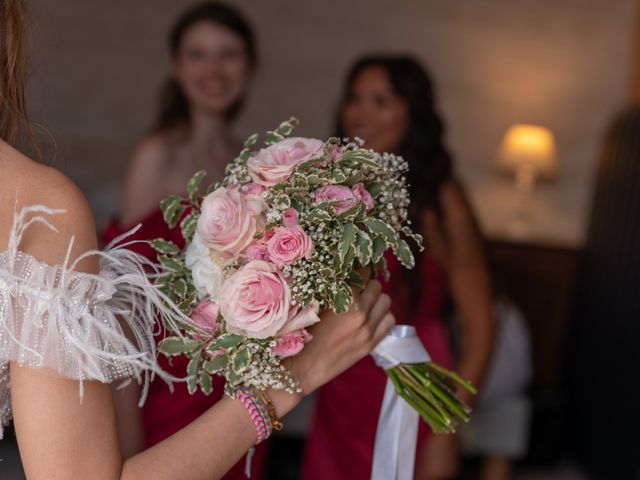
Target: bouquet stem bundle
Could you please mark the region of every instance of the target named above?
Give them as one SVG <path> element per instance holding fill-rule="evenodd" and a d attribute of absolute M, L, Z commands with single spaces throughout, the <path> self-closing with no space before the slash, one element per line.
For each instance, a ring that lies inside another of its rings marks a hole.
<path fill-rule="evenodd" d="M 448 370 L 432 362 L 426 362 L 417 364 L 401 364 L 386 371 L 398 394 L 418 412 L 423 420 L 428 423 L 434 432 L 441 433 L 455 433 L 456 425 L 460 422 L 468 422 L 472 410 L 456 397 L 456 392 L 460 387 L 475 395 L 476 390 L 472 385 L 454 372 Z"/>

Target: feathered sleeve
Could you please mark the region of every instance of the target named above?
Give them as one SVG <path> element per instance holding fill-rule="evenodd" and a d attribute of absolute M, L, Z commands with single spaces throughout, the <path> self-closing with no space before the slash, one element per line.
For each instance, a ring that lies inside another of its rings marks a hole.
<path fill-rule="evenodd" d="M 0 253 L 0 439 L 3 427 L 11 418 L 9 361 L 34 368 L 45 369 L 63 377 L 80 381 L 80 398 L 83 380 L 95 380 L 106 383 L 135 379 L 144 387 L 140 405 L 145 400 L 149 384 L 155 374 L 169 383 L 179 380 L 169 375 L 158 366 L 154 336 L 164 324 L 177 331 L 176 324 L 184 319 L 179 311 L 149 280 L 147 275 L 154 266 L 144 257 L 122 246 L 101 251 L 88 252 L 73 262 L 69 261 L 73 238 L 68 248 L 65 262 L 61 265 L 48 265 L 21 251 L 19 245 L 24 232 L 34 223 L 44 224 L 55 230 L 46 217 L 64 213 L 41 206 L 30 206 L 16 214 L 6 251 Z M 75 266 L 86 257 L 95 255 L 100 257 L 100 274 L 76 273 Z M 124 237 L 118 237 L 112 244 L 121 243 Z"/>

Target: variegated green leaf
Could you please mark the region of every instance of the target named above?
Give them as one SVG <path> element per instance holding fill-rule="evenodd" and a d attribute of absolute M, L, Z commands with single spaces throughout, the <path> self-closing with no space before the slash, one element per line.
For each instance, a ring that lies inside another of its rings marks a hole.
<path fill-rule="evenodd" d="M 179 278 L 173 285 L 173 288 L 177 295 L 181 297 L 185 296 L 187 294 L 188 290 L 187 284 L 185 280 L 183 278 Z"/>
<path fill-rule="evenodd" d="M 258 139 L 259 135 L 257 133 L 253 133 L 255 134 L 250 135 L 244 143 L 244 147 L 248 149 L 254 146 L 256 143 Z"/>
<path fill-rule="evenodd" d="M 334 184 L 339 184 L 343 183 L 347 180 L 347 176 L 340 170 L 336 169 L 334 169 L 331 174 L 331 180 L 332 180 Z"/>
<path fill-rule="evenodd" d="M 362 230 L 358 230 L 356 237 L 356 255 L 361 265 L 364 266 L 368 265 L 371 261 L 373 253 L 373 243 L 370 236 Z"/>
<path fill-rule="evenodd" d="M 226 369 L 228 359 L 226 355 L 217 355 L 204 363 L 204 369 L 211 374 L 215 374 L 221 372 L 225 367 Z"/>
<path fill-rule="evenodd" d="M 381 220 L 374 218 L 369 218 L 362 220 L 362 224 L 366 226 L 372 236 L 378 236 L 384 238 L 384 239 L 390 247 L 397 238 L 397 233 L 386 223 Z"/>
<path fill-rule="evenodd" d="M 383 238 L 379 237 L 375 237 L 373 241 L 372 254 L 372 261 L 377 264 L 383 256 L 384 252 L 388 248 L 386 242 Z"/>
<path fill-rule="evenodd" d="M 317 208 L 310 211 L 308 215 L 306 215 L 305 219 L 308 223 L 313 224 L 317 224 L 323 222 L 328 222 L 332 220 L 331 214 L 324 210 Z"/>
<path fill-rule="evenodd" d="M 174 228 L 186 208 L 181 204 L 182 198 L 176 195 L 170 195 L 162 200 L 160 203 L 160 207 L 163 213 L 163 217 L 165 221 L 170 227 L 170 228 Z"/>
<path fill-rule="evenodd" d="M 345 225 L 338 246 L 338 257 L 341 263 L 343 263 L 347 254 L 350 248 L 352 248 L 355 240 L 358 229 L 353 223 L 349 223 Z"/>
<path fill-rule="evenodd" d="M 360 217 L 365 213 L 366 209 L 366 205 L 363 201 L 358 201 L 355 205 L 346 211 L 342 213 L 337 218 L 342 221 L 354 221 Z"/>
<path fill-rule="evenodd" d="M 189 181 L 187 186 L 187 190 L 189 199 L 192 203 L 196 203 L 198 199 L 199 187 L 203 180 L 206 175 L 206 171 L 202 170 L 196 172 Z"/>
<path fill-rule="evenodd" d="M 232 358 L 233 371 L 239 374 L 246 370 L 249 366 L 251 361 L 251 354 L 248 348 L 244 347 L 235 352 Z"/>
<path fill-rule="evenodd" d="M 289 120 L 282 122 L 276 130 L 278 134 L 284 137 L 288 137 L 292 132 L 295 127 L 299 123 L 297 118 L 291 117 Z"/>
<path fill-rule="evenodd" d="M 377 198 L 384 189 L 385 187 L 383 183 L 378 182 L 374 182 L 366 185 L 366 188 L 372 196 L 373 198 Z"/>
<path fill-rule="evenodd" d="M 197 227 L 198 215 L 194 212 L 189 213 L 181 222 L 181 231 L 184 239 L 189 242 L 192 240 L 194 234 Z"/>
<path fill-rule="evenodd" d="M 242 161 L 246 161 L 250 159 L 253 154 L 253 152 L 252 150 L 248 148 L 245 148 L 240 152 L 239 157 Z"/>
<path fill-rule="evenodd" d="M 386 260 L 383 256 L 377 263 L 376 265 L 378 269 L 383 276 L 383 278 L 387 281 L 389 280 L 390 276 L 387 266 Z"/>
<path fill-rule="evenodd" d="M 353 265 L 356 255 L 355 251 L 355 247 L 352 243 L 347 252 L 340 268 L 340 272 L 344 273 L 348 273 L 353 269 Z"/>
<path fill-rule="evenodd" d="M 366 283 L 364 279 L 358 272 L 354 271 L 352 271 L 349 276 L 348 280 L 350 284 L 358 287 L 363 289 L 366 287 Z"/>
<path fill-rule="evenodd" d="M 406 241 L 402 239 L 398 239 L 393 245 L 393 249 L 394 253 L 402 265 L 407 268 L 411 269 L 415 267 L 415 260 L 409 246 Z"/>
<path fill-rule="evenodd" d="M 342 313 L 347 311 L 350 304 L 352 300 L 352 292 L 350 287 L 344 282 L 340 282 L 335 286 L 337 286 L 337 290 L 332 299 L 332 309 L 337 313 Z"/>
<path fill-rule="evenodd" d="M 206 370 L 202 370 L 200 373 L 199 383 L 202 391 L 205 395 L 209 395 L 213 390 L 212 380 L 210 374 Z"/>
<path fill-rule="evenodd" d="M 184 268 L 182 264 L 173 258 L 169 257 L 165 255 L 161 255 L 157 258 L 165 270 L 172 272 L 180 273 L 184 271 Z"/>
<path fill-rule="evenodd" d="M 212 352 L 219 349 L 226 349 L 237 346 L 243 341 L 241 336 L 229 333 L 221 335 L 210 344 L 208 350 Z"/>
<path fill-rule="evenodd" d="M 162 239 L 156 239 L 151 241 L 151 246 L 159 253 L 169 255 L 174 255 L 180 252 L 180 248 L 175 244 L 173 242 Z"/>
<path fill-rule="evenodd" d="M 376 169 L 380 168 L 380 164 L 377 160 L 376 162 L 373 152 L 368 150 L 360 149 L 345 152 L 339 161 L 341 163 L 343 162 L 348 163 L 353 163 L 358 165 Z"/>
<path fill-rule="evenodd" d="M 187 341 L 177 337 L 168 337 L 159 342 L 158 347 L 159 350 L 166 355 L 171 356 L 194 352 L 201 347 L 201 342 Z"/>
<path fill-rule="evenodd" d="M 273 131 L 269 131 L 265 134 L 265 138 L 264 143 L 267 145 L 271 145 L 279 142 L 283 140 L 284 140 L 285 137 L 278 133 Z"/>

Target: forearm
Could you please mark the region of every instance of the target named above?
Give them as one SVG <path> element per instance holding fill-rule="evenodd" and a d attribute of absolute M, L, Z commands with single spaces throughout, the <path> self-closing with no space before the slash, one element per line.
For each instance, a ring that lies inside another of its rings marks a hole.
<path fill-rule="evenodd" d="M 182 478 L 191 480 L 220 478 L 257 442 L 257 432 L 244 406 L 238 401 L 225 397 L 192 423 L 162 442 L 126 460 L 123 466 L 121 479 L 132 480 L 152 478 L 157 480 Z M 279 416 L 283 416 L 296 406 L 299 400 L 298 395 L 291 395 L 281 391 L 269 393 Z"/>
<path fill-rule="evenodd" d="M 476 260 L 467 265 L 457 267 L 450 273 L 450 286 L 456 310 L 462 324 L 462 345 L 458 368 L 459 373 L 465 378 L 471 381 L 474 386 L 480 387 L 484 378 L 492 354 L 495 332 L 495 324 L 492 309 L 492 298 L 490 282 L 486 267 L 481 260 Z M 462 392 L 465 400 L 471 401 L 472 397 Z"/>

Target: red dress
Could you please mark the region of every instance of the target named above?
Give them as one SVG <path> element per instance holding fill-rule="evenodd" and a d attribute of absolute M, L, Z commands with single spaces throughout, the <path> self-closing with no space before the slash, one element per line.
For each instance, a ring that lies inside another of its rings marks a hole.
<path fill-rule="evenodd" d="M 302 476 L 303 480 L 370 480 L 376 429 L 387 378 L 385 372 L 375 365 L 371 357 L 367 357 L 321 388 L 318 395 L 316 410 L 307 442 Z M 417 333 L 434 361 L 449 368 L 453 367 L 453 357 L 449 340 L 441 318 L 446 293 L 444 273 L 431 258 L 424 254 L 420 264 L 420 299 L 415 313 L 410 316 L 409 305 L 409 292 L 400 265 L 394 257 L 387 256 L 392 281 L 383 283 L 385 292 L 390 295 L 392 302 L 391 309 L 398 323 L 405 323 L 415 326 Z M 428 433 L 428 426 L 421 421 L 418 436 L 418 447 L 424 442 Z"/>
<path fill-rule="evenodd" d="M 146 447 L 152 446 L 173 434 L 196 419 L 223 396 L 224 382 L 223 377 L 213 376 L 214 390 L 208 397 L 198 390 L 194 395 L 190 395 L 187 390 L 186 382 L 175 383 L 173 394 L 164 382 L 157 378 L 151 383 L 147 399 L 142 409 L 143 425 L 145 435 Z M 179 228 L 170 229 L 163 219 L 162 212 L 158 209 L 140 222 L 142 226 L 132 237 L 127 237 L 124 242 L 135 240 L 150 240 L 156 238 L 163 238 L 183 247 L 184 241 Z M 180 378 L 185 377 L 188 360 L 183 356 L 173 357 L 170 364 L 164 355 L 159 355 L 158 363 L 166 371 Z M 252 461 L 252 479 L 260 479 L 260 474 L 266 455 L 266 444 L 260 444 L 257 449 Z M 105 245 L 121 234 L 132 228 L 135 224 L 126 229 L 121 228 L 116 222 L 112 222 L 106 227 L 103 238 Z M 224 480 L 236 480 L 245 479 L 244 470 L 244 460 L 240 460 L 225 476 Z M 129 248 L 155 261 L 156 253 L 146 242 L 131 245 Z"/>

